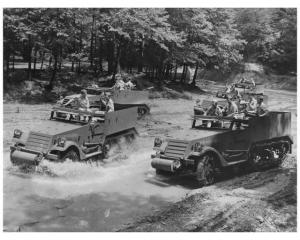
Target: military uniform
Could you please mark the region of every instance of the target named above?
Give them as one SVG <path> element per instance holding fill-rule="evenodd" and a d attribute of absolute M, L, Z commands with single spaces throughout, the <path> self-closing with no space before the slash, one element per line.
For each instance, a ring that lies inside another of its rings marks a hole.
<path fill-rule="evenodd" d="M 257 111 L 256 111 L 258 116 L 262 116 L 266 114 L 267 114 L 268 111 L 266 105 L 262 102 L 260 102 L 257 106 Z"/>
<path fill-rule="evenodd" d="M 257 110 L 257 100 L 253 98 L 252 98 L 248 105 L 247 106 L 246 110 L 250 112 L 256 112 Z"/>
<path fill-rule="evenodd" d="M 106 111 L 109 112 L 113 112 L 114 110 L 114 104 L 112 99 L 110 98 L 109 98 L 106 105 Z"/>
<path fill-rule="evenodd" d="M 126 88 L 131 90 L 132 89 L 136 86 L 130 81 L 128 81 L 125 85 Z"/>
<path fill-rule="evenodd" d="M 118 90 L 124 90 L 125 88 L 125 83 L 122 79 L 118 79 L 116 82 L 115 86 L 114 87 Z"/>
<path fill-rule="evenodd" d="M 238 113 L 238 108 L 236 104 L 236 103 L 231 101 L 231 104 L 227 103 L 229 104 L 225 107 L 225 111 L 224 111 L 226 115 L 226 116 L 230 117 L 237 113 Z"/>
<path fill-rule="evenodd" d="M 80 108 L 85 109 L 89 109 L 90 105 L 89 106 L 89 101 L 87 97 L 84 98 L 80 96 L 78 99 L 78 106 L 80 110 Z"/>
<path fill-rule="evenodd" d="M 215 105 L 213 105 L 207 110 L 206 115 L 209 116 L 222 116 L 222 111 L 220 107 Z"/>

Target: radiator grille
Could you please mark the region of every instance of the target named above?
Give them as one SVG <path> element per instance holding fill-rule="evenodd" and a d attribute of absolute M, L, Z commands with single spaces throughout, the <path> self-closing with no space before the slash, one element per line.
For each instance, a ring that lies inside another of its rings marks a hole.
<path fill-rule="evenodd" d="M 184 156 L 188 146 L 189 142 L 182 141 L 178 140 L 169 140 L 169 141 L 164 154 L 166 155 L 164 156 L 170 157 L 179 158 Z"/>
<path fill-rule="evenodd" d="M 41 152 L 45 152 L 49 149 L 50 139 L 51 141 L 51 136 L 44 134 L 34 132 L 30 132 L 26 145 L 26 148 Z"/>

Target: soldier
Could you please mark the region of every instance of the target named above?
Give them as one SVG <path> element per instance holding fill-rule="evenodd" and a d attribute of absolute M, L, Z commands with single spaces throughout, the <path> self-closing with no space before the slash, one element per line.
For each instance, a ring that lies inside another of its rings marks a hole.
<path fill-rule="evenodd" d="M 196 101 L 196 105 L 194 107 L 194 114 L 197 115 L 203 115 L 205 114 L 205 110 L 203 108 L 202 103 L 200 99 L 197 99 Z"/>
<path fill-rule="evenodd" d="M 224 110 L 224 116 L 230 117 L 234 117 L 234 115 L 238 113 L 238 108 L 235 102 L 233 102 L 228 96 L 226 97 L 227 101 L 227 105 Z"/>
<path fill-rule="evenodd" d="M 109 94 L 106 93 L 102 93 L 100 97 L 101 104 L 102 103 L 105 107 L 105 112 L 113 112 L 114 110 L 114 103 L 111 97 L 107 95 Z"/>
<path fill-rule="evenodd" d="M 131 81 L 130 78 L 125 84 L 126 89 L 132 90 L 135 86 Z"/>
<path fill-rule="evenodd" d="M 107 100 L 106 111 L 109 112 L 113 112 L 114 110 L 114 103 L 111 97 L 112 96 L 108 96 Z"/>
<path fill-rule="evenodd" d="M 243 77 L 237 82 L 240 83 L 245 83 L 246 81 L 247 80 Z"/>
<path fill-rule="evenodd" d="M 85 89 L 81 90 L 81 93 L 79 97 L 74 98 L 70 100 L 65 104 L 63 105 L 66 106 L 75 101 L 76 101 L 76 106 L 77 104 L 76 108 L 79 110 L 84 111 L 88 111 L 90 106 L 89 105 L 89 100 L 87 96 L 87 92 Z"/>
<path fill-rule="evenodd" d="M 212 104 L 204 114 L 204 115 L 211 116 L 222 116 L 222 111 L 220 107 L 219 108 L 218 103 L 215 99 L 214 101 L 213 99 Z"/>
<path fill-rule="evenodd" d="M 226 85 L 226 91 L 224 92 L 229 93 L 231 93 L 232 89 L 232 86 L 230 85 Z"/>
<path fill-rule="evenodd" d="M 267 108 L 263 102 L 263 100 L 264 100 L 262 96 L 261 95 L 258 99 L 257 108 L 257 115 L 259 116 L 263 116 L 267 114 L 268 112 Z"/>
<path fill-rule="evenodd" d="M 253 87 L 257 86 L 256 85 L 256 84 L 253 78 L 250 79 L 252 84 L 253 84 Z"/>
<path fill-rule="evenodd" d="M 116 75 L 116 82 L 114 86 L 115 89 L 120 90 L 120 91 L 125 89 L 125 83 L 122 79 L 121 75 L 117 74 L 119 75 Z"/>
<path fill-rule="evenodd" d="M 246 111 L 249 113 L 256 113 L 257 109 L 257 100 L 252 96 L 251 96 L 250 100 L 247 106 Z"/>
<path fill-rule="evenodd" d="M 232 84 L 232 88 L 231 92 L 233 93 L 233 97 L 234 99 L 238 99 L 241 98 L 240 92 L 237 90 L 234 84 Z"/>

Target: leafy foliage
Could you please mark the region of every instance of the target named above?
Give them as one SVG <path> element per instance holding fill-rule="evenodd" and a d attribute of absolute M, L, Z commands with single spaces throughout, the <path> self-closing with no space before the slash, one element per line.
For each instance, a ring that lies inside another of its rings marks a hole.
<path fill-rule="evenodd" d="M 55 8 L 13 9 L 4 9 L 4 59 L 6 72 L 11 71 L 9 63 L 17 57 L 21 58 L 28 63 L 28 76 L 31 77 L 31 62 L 48 60 L 47 68 L 53 72 L 49 82 L 50 90 L 55 82 L 56 73 L 64 63 L 71 63 L 73 71 L 77 70 L 79 75 L 89 61 L 89 71 L 93 71 L 96 75 L 105 73 L 114 75 L 121 70 L 131 71 L 134 67 L 139 71 L 152 71 L 151 76 L 160 79 L 167 77 L 173 69 L 176 78 L 177 66 L 184 66 L 185 73 L 187 66 L 205 69 L 218 69 L 223 72 L 228 72 L 244 60 L 260 61 L 282 71 L 296 71 L 296 26 L 297 14 L 296 9 L 196 9 L 186 8 L 182 9 L 142 8 L 79 9 L 73 8 L 63 9 Z"/>

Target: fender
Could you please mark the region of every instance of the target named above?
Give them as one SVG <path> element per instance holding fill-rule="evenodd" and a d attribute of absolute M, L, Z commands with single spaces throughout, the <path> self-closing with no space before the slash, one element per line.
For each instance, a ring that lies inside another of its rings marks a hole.
<path fill-rule="evenodd" d="M 293 136 L 290 134 L 289 134 L 286 136 L 282 138 L 288 138 L 288 139 L 292 145 L 293 144 L 294 144 L 293 140 Z"/>
<path fill-rule="evenodd" d="M 65 143 L 64 147 L 61 147 L 56 145 L 52 147 L 51 148 L 49 152 L 54 151 L 64 152 L 65 151 L 69 148 L 71 147 L 75 147 L 78 151 L 80 155 L 80 159 L 84 159 L 85 158 L 85 154 L 81 151 L 81 149 L 77 143 L 76 142 L 67 140 Z"/>
<path fill-rule="evenodd" d="M 194 152 L 196 151 L 191 152 L 188 156 L 188 158 L 193 157 L 200 157 L 207 153 L 213 153 L 218 157 L 219 163 L 220 163 L 222 167 L 226 167 L 228 165 L 226 160 L 224 158 L 215 148 L 206 146 L 203 146 L 200 152 Z"/>

